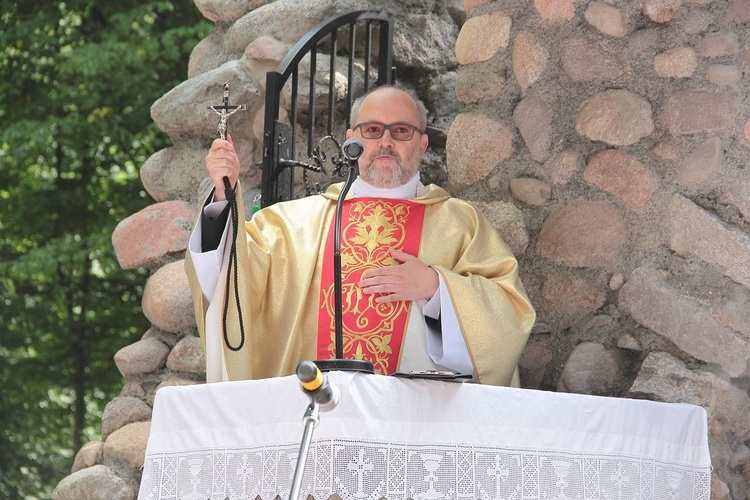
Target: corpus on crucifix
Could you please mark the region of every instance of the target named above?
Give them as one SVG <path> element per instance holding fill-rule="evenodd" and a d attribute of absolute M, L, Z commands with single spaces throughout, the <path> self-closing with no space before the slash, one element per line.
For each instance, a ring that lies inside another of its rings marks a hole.
<path fill-rule="evenodd" d="M 223 97 L 221 105 L 208 106 L 208 108 L 212 110 L 219 115 L 220 119 L 219 119 L 217 131 L 220 138 L 226 141 L 227 133 L 227 121 L 228 117 L 240 110 L 245 110 L 247 105 L 230 105 L 229 100 L 229 84 L 227 80 L 223 85 Z"/>

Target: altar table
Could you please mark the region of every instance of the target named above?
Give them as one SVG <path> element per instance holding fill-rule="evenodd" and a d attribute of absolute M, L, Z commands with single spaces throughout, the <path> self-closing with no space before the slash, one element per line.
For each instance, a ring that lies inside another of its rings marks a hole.
<path fill-rule="evenodd" d="M 709 500 L 711 467 L 707 438 L 707 415 L 699 406 L 486 386 L 428 380 L 414 380 L 356 373 L 330 372 L 329 379 L 340 388 L 341 400 L 335 408 L 320 413 L 320 422 L 314 433 L 299 498 L 325 499 L 335 493 L 343 499 L 581 499 Z M 262 380 L 161 388 L 156 396 L 140 491 L 139 500 L 216 500 L 288 498 L 303 431 L 303 417 L 309 401 L 294 376 Z"/>

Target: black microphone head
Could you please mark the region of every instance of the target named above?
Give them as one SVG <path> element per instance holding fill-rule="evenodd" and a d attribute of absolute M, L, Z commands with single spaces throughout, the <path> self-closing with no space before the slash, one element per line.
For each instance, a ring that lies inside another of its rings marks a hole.
<path fill-rule="evenodd" d="M 311 361 L 303 361 L 297 366 L 296 370 L 296 374 L 299 380 L 304 383 L 309 383 L 315 381 L 318 376 L 319 372 L 317 365 Z"/>
<path fill-rule="evenodd" d="M 296 373 L 303 391 L 316 401 L 323 410 L 329 410 L 333 408 L 337 405 L 340 395 L 340 391 L 336 385 L 329 382 L 325 374 L 323 374 L 315 363 L 311 361 L 304 361 L 299 363 L 296 369 Z"/>
<path fill-rule="evenodd" d="M 364 151 L 364 145 L 361 140 L 354 137 L 351 137 L 345 141 L 342 147 L 342 151 L 345 157 L 350 160 L 354 161 L 358 160 Z"/>

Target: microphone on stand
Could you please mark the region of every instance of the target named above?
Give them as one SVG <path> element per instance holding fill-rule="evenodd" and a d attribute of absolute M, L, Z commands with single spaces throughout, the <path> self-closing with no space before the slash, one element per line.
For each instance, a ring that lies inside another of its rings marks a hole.
<path fill-rule="evenodd" d="M 358 139 L 353 137 L 346 140 L 343 145 L 342 148 L 343 153 L 346 158 L 353 162 L 356 162 L 364 152 L 364 144 Z"/>
<path fill-rule="evenodd" d="M 319 424 L 319 412 L 333 409 L 337 405 L 340 395 L 338 387 L 334 384 L 329 382 L 327 376 L 322 373 L 316 364 L 310 361 L 303 361 L 296 367 L 296 374 L 303 390 L 311 399 L 304 416 L 304 430 L 290 490 L 289 500 L 298 500 L 302 481 L 310 449 L 314 428 Z"/>
<path fill-rule="evenodd" d="M 317 366 L 324 371 L 338 370 L 347 371 L 355 371 L 369 373 L 374 373 L 374 367 L 372 363 L 364 360 L 344 359 L 343 353 L 342 284 L 341 259 L 341 225 L 343 205 L 346 196 L 357 175 L 356 169 L 357 161 L 364 152 L 364 145 L 361 140 L 351 136 L 342 146 L 342 153 L 350 162 L 347 179 L 338 198 L 337 202 L 334 226 L 334 281 L 335 321 L 335 342 L 336 359 L 316 360 Z"/>
<path fill-rule="evenodd" d="M 311 361 L 303 361 L 296 367 L 296 373 L 303 391 L 315 401 L 319 404 L 322 410 L 331 410 L 337 405 L 340 398 L 340 391 L 336 385 L 329 381 L 327 375 L 323 374 L 315 363 Z"/>

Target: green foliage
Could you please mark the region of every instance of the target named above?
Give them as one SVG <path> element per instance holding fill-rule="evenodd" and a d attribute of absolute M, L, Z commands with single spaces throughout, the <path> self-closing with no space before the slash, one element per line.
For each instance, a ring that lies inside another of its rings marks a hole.
<path fill-rule="evenodd" d="M 52 489 L 69 471 L 75 451 L 88 440 L 98 439 L 102 407 L 120 391 L 123 381 L 111 358 L 118 349 L 137 340 L 148 326 L 139 306 L 146 271 L 122 271 L 115 258 L 110 237 L 117 223 L 151 203 L 141 188 L 138 169 L 151 154 L 169 145 L 167 137 L 153 125 L 148 111 L 153 102 L 186 78 L 188 55 L 196 43 L 208 34 L 211 25 L 202 19 L 192 2 L 181 0 L 122 0 L 118 2 L 71 0 L 48 3 L 0 0 L 0 326 L 0 484 L 0 498 L 48 498 Z"/>

